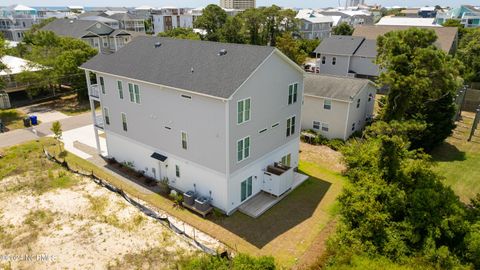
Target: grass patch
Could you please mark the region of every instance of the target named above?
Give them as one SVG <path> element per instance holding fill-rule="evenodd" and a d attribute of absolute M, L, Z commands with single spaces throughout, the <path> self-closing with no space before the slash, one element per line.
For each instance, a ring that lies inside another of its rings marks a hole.
<path fill-rule="evenodd" d="M 229 217 L 217 218 L 210 216 L 207 220 L 185 209 L 173 207 L 171 201 L 158 194 L 146 193 L 136 188 L 135 184 L 122 181 L 107 171 L 79 157 L 67 152 L 64 158 L 72 168 L 86 172 L 93 172 L 99 177 L 122 189 L 128 194 L 165 211 L 169 214 L 220 240 L 232 249 L 242 253 L 246 253 L 254 255 L 270 255 L 274 256 L 279 267 L 291 268 L 313 243 L 327 223 L 333 219 L 332 215 L 336 198 L 341 191 L 344 180 L 340 173 L 335 172 L 312 162 L 301 161 L 298 169 L 311 176 L 309 180 L 293 191 L 289 195 L 268 211 L 258 218 L 254 219 L 238 212 Z M 49 152 L 58 154 L 58 148 L 52 138 L 41 138 L 43 142 L 49 145 Z"/>
<path fill-rule="evenodd" d="M 23 119 L 26 115 L 22 112 L 18 110 L 14 109 L 8 109 L 6 110 L 0 110 L 0 118 L 7 129 L 10 130 L 19 129 L 24 127 L 23 123 Z"/>
<path fill-rule="evenodd" d="M 90 212 L 91 210 L 94 215 L 102 215 L 105 211 L 109 204 L 108 198 L 104 197 L 98 196 L 87 195 L 87 199 L 89 200 L 90 204 Z"/>
<path fill-rule="evenodd" d="M 30 211 L 27 215 L 24 221 L 24 224 L 28 226 L 33 230 L 38 230 L 44 228 L 49 225 L 54 221 L 54 215 L 56 214 L 48 210 L 37 210 L 35 211 Z"/>
<path fill-rule="evenodd" d="M 473 120 L 472 115 L 463 112 L 463 120 L 459 122 L 454 134 L 432 152 L 432 157 L 436 165 L 434 169 L 445 177 L 445 183 L 451 187 L 463 202 L 467 202 L 478 193 L 480 193 L 480 130 L 476 132 L 476 137 L 475 135 L 470 143 L 467 140 Z"/>

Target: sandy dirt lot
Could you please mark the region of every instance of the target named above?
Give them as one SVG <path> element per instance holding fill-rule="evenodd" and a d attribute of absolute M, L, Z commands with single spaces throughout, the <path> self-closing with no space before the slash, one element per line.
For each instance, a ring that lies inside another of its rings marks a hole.
<path fill-rule="evenodd" d="M 181 237 L 175 234 L 158 222 L 144 215 L 117 195 L 99 186 L 90 180 L 71 174 L 66 175 L 62 170 L 48 172 L 55 178 L 70 177 L 70 186 L 41 192 L 23 186 L 25 181 L 30 182 L 34 176 L 27 174 L 7 177 L 0 181 L 0 269 L 96 269 L 163 269 L 174 268 L 178 261 L 198 253 L 198 251 Z"/>

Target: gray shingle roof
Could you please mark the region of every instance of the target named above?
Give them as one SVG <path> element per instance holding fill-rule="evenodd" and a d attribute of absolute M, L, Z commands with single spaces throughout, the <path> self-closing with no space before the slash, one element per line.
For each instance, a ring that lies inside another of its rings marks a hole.
<path fill-rule="evenodd" d="M 310 95 L 318 97 L 323 97 L 336 99 L 345 101 L 350 102 L 355 95 L 362 89 L 372 81 L 364 79 L 334 76 L 329 75 L 307 74 L 304 80 L 304 91 L 305 95 Z"/>
<path fill-rule="evenodd" d="M 326 54 L 347 55 L 353 55 L 357 49 L 364 39 L 363 37 L 341 36 L 335 36 L 335 35 L 324 39 L 320 44 L 315 50 L 314 52 L 320 54 Z"/>
<path fill-rule="evenodd" d="M 377 55 L 377 48 L 376 41 L 374 40 L 364 40 L 357 50 L 354 54 L 355 56 L 366 57 L 375 58 Z"/>
<path fill-rule="evenodd" d="M 154 37 L 138 37 L 112 55 L 97 55 L 85 63 L 81 67 L 85 69 L 121 76 L 151 83 L 173 87 L 221 98 L 229 98 L 235 91 L 275 49 L 273 47 L 233 44 Z M 218 56 L 221 49 L 228 51 L 226 55 Z M 161 43 L 161 47 L 155 48 L 157 42 Z"/>
<path fill-rule="evenodd" d="M 87 34 L 86 29 L 95 24 L 95 21 L 81 20 L 60 19 L 56 19 L 45 26 L 41 29 L 47 31 L 51 31 L 60 36 L 66 36 L 70 37 L 79 38 Z"/>
<path fill-rule="evenodd" d="M 119 21 L 137 20 L 141 20 L 143 19 L 135 15 L 128 13 L 117 13 L 109 16 L 109 18 Z"/>

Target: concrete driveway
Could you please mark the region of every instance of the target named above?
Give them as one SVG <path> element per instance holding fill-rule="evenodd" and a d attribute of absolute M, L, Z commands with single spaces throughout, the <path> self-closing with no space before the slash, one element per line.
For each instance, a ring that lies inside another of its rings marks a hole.
<path fill-rule="evenodd" d="M 64 132 L 63 133 L 62 140 L 64 144 L 65 150 L 66 150 L 84 159 L 88 159 L 92 158 L 92 154 L 94 154 L 96 150 L 96 143 L 94 133 L 94 129 L 93 125 L 89 125 L 77 128 Z M 107 147 L 105 138 L 100 137 L 100 143 L 102 151 L 102 156 L 107 156 Z"/>
<path fill-rule="evenodd" d="M 39 125 L 28 128 L 10 131 L 5 133 L 0 133 L 0 147 L 7 147 L 19 144 L 42 137 L 47 136 L 52 134 L 51 129 L 51 122 L 44 122 Z M 70 130 L 89 125 L 92 126 L 92 120 L 90 111 L 82 114 L 74 116 L 59 120 L 62 126 L 62 129 L 64 133 Z M 93 132 L 92 137 L 93 139 Z"/>

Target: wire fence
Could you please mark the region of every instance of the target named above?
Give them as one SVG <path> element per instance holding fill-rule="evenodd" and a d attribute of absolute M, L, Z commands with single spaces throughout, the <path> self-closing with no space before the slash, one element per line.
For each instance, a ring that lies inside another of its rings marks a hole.
<path fill-rule="evenodd" d="M 210 255 L 218 255 L 229 258 L 227 250 L 219 251 L 218 249 L 214 249 L 201 242 L 201 240 L 197 238 L 198 233 L 203 233 L 193 228 L 191 229 L 192 233 L 188 234 L 185 228 L 185 223 L 183 223 L 183 229 L 176 226 L 168 215 L 162 215 L 138 202 L 127 195 L 123 190 L 116 187 L 92 173 L 94 172 L 86 173 L 76 170 L 69 166 L 68 162 L 57 159 L 54 155 L 52 155 L 44 148 L 44 153 L 47 159 L 55 162 L 71 172 L 78 175 L 92 179 L 97 184 L 121 196 L 129 203 L 148 216 L 155 219 L 181 237 L 191 245 Z"/>

